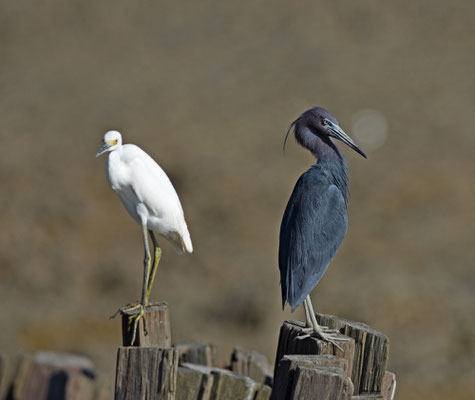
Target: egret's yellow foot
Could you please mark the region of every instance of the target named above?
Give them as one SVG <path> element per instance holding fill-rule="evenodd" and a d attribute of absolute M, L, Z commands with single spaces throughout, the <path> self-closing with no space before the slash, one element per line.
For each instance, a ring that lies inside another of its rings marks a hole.
<path fill-rule="evenodd" d="M 147 333 L 145 321 L 145 307 L 141 304 L 139 304 L 137 308 L 141 308 L 138 314 L 130 316 L 129 319 L 129 325 L 133 325 L 132 330 L 133 328 L 133 333 L 131 343 L 132 346 L 135 343 L 136 335 L 137 330 L 139 321 L 143 318 L 144 328 L 144 334 L 147 335 Z"/>
<path fill-rule="evenodd" d="M 110 319 L 114 319 L 120 312 L 122 314 L 133 311 L 137 309 L 141 306 L 141 303 L 137 301 L 137 302 L 128 304 L 124 307 L 123 308 L 119 308 L 110 318 Z"/>

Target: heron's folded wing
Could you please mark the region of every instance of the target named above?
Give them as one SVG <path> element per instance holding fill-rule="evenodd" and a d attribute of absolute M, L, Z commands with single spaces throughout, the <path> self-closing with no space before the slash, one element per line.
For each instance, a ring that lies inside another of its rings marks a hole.
<path fill-rule="evenodd" d="M 282 299 L 284 307 L 286 300 L 293 310 L 298 307 L 318 283 L 325 272 L 331 260 L 340 246 L 347 229 L 347 218 L 345 201 L 341 192 L 328 178 L 324 173 L 311 168 L 299 178 L 294 189 L 285 211 L 280 230 L 279 257 L 279 266 L 281 277 Z"/>

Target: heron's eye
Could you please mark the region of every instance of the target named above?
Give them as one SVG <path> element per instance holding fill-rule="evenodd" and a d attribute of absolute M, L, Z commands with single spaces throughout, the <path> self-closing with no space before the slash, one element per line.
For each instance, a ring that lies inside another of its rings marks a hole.
<path fill-rule="evenodd" d="M 322 124 L 323 126 L 327 126 L 328 124 L 328 120 L 324 118 L 322 120 Z"/>

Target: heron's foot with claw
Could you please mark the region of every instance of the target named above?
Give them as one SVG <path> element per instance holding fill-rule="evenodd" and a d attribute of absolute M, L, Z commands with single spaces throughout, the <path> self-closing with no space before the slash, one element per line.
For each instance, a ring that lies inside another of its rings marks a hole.
<path fill-rule="evenodd" d="M 342 347 L 335 342 L 338 341 L 350 341 L 351 338 L 341 335 L 339 331 L 337 330 L 322 326 L 318 326 L 319 330 L 313 327 L 302 328 L 302 334 L 296 337 L 301 340 L 310 337 L 315 337 L 330 343 L 341 351 L 344 352 Z"/>
<path fill-rule="evenodd" d="M 328 327 L 324 326 L 319 326 L 320 330 L 324 333 L 333 334 L 337 334 L 341 332 L 337 329 L 332 329 Z M 305 327 L 307 328 L 303 328 L 302 331 L 307 334 L 312 333 L 317 333 L 318 336 L 319 332 L 312 327 Z"/>

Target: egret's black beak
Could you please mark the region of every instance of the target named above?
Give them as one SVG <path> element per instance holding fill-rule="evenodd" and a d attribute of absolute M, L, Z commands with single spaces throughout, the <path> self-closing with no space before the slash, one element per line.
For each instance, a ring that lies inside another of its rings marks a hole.
<path fill-rule="evenodd" d="M 366 154 L 357 146 L 354 142 L 338 125 L 327 119 L 325 119 L 324 124 L 328 131 L 329 135 L 341 141 L 347 145 L 365 158 L 367 158 Z"/>
<path fill-rule="evenodd" d="M 98 157 L 109 149 L 111 146 L 110 144 L 106 142 L 99 150 L 96 154 L 96 158 Z"/>

